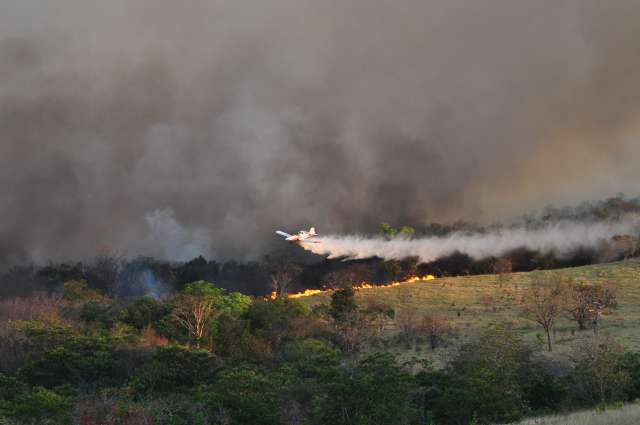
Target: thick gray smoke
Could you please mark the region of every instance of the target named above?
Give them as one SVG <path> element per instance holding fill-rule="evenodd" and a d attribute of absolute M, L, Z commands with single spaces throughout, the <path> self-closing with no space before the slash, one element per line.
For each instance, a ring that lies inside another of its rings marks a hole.
<path fill-rule="evenodd" d="M 640 2 L 633 0 L 534 0 L 399 0 L 375 3 L 369 0 L 193 0 L 186 2 L 162 0 L 19 0 L 3 0 L 0 11 L 0 261 L 80 258 L 107 249 L 123 254 L 146 254 L 178 259 L 197 252 L 216 258 L 255 258 L 265 251 L 275 228 L 296 229 L 312 224 L 329 233 L 360 232 L 379 221 L 414 224 L 460 218 L 491 221 L 549 204 L 604 197 L 620 192 L 636 194 L 639 180 L 640 57 L 638 53 Z"/>
<path fill-rule="evenodd" d="M 319 243 L 304 243 L 300 245 L 311 252 L 333 258 L 358 259 L 374 257 L 399 260 L 409 257 L 417 257 L 423 262 L 428 262 L 456 252 L 464 253 L 475 259 L 480 259 L 500 256 L 510 251 L 520 248 L 527 248 L 542 252 L 552 252 L 561 257 L 581 248 L 597 248 L 617 235 L 637 235 L 640 228 L 640 217 L 633 215 L 614 222 L 595 222 L 591 223 L 562 221 L 534 229 L 518 228 L 509 228 L 480 233 L 459 232 L 443 237 L 434 237 L 414 239 L 398 239 L 388 240 L 380 238 L 366 238 L 355 236 L 337 236 L 329 235 L 321 238 Z"/>

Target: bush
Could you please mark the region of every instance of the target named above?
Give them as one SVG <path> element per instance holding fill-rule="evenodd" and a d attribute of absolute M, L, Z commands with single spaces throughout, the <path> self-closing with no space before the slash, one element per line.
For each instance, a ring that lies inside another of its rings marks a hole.
<path fill-rule="evenodd" d="M 474 419 L 480 424 L 510 422 L 517 420 L 534 410 L 553 409 L 562 401 L 563 393 L 562 387 L 543 365 L 532 358 L 532 354 L 516 335 L 510 331 L 502 329 L 485 332 L 477 342 L 464 345 L 458 354 L 443 371 L 422 373 L 418 378 L 425 389 L 425 406 L 438 424 L 465 424 Z"/>
<path fill-rule="evenodd" d="M 55 424 L 68 423 L 73 402 L 72 398 L 58 394 L 56 392 L 40 387 L 35 387 L 31 390 L 20 393 L 8 401 L 4 401 L 0 400 L 0 415 L 15 419 L 22 421 L 27 420 L 40 424 Z"/>
<path fill-rule="evenodd" d="M 416 415 L 416 411 L 411 407 L 411 393 L 414 384 L 413 377 L 399 368 L 395 363 L 393 358 L 387 354 L 376 354 L 368 357 L 358 363 L 355 367 L 339 369 L 337 375 L 330 381 L 325 384 L 325 390 L 323 396 L 316 401 L 315 414 L 325 424 L 391 425 L 407 423 Z"/>
<path fill-rule="evenodd" d="M 213 379 L 219 367 L 219 363 L 214 355 L 205 350 L 192 350 L 186 347 L 174 345 L 160 347 L 154 357 L 147 364 L 136 370 L 130 384 L 133 389 L 140 393 L 163 393 L 187 391 L 198 385 L 206 383 Z"/>
<path fill-rule="evenodd" d="M 154 298 L 148 297 L 144 297 L 137 300 L 132 304 L 120 312 L 120 320 L 123 322 L 132 326 L 138 330 L 141 330 L 149 326 L 157 327 L 157 325 L 161 319 L 165 316 L 165 312 L 161 304 L 157 302 Z"/>
<path fill-rule="evenodd" d="M 195 400 L 205 404 L 210 412 L 211 416 L 216 418 L 219 423 L 225 423 L 233 425 L 272 425 L 279 424 L 280 411 L 278 403 L 278 392 L 279 386 L 277 382 L 256 368 L 247 366 L 241 366 L 221 372 L 213 383 L 202 387 L 196 392 Z"/>
<path fill-rule="evenodd" d="M 42 357 L 27 364 L 20 372 L 20 376 L 31 385 L 37 385 L 49 388 L 67 384 L 72 385 L 107 386 L 123 382 L 123 377 L 117 373 L 113 352 L 114 346 L 113 342 L 106 338 L 94 337 L 74 337 L 47 352 Z"/>

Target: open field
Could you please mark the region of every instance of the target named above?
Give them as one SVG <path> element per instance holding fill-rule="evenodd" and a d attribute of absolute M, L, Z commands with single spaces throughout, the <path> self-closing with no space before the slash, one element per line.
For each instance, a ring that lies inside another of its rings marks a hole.
<path fill-rule="evenodd" d="M 636 404 L 631 404 L 618 409 L 602 411 L 595 410 L 575 413 L 564 415 L 555 415 L 528 419 L 513 425 L 635 425 L 640 424 L 640 405 Z"/>
<path fill-rule="evenodd" d="M 628 260 L 619 262 L 564 269 L 507 274 L 500 278 L 496 275 L 485 275 L 441 278 L 404 284 L 393 287 L 361 289 L 357 292 L 358 302 L 365 303 L 374 300 L 383 301 L 393 305 L 398 316 L 412 310 L 419 314 L 435 314 L 447 318 L 458 331 L 461 338 L 473 334 L 475 330 L 495 323 L 508 323 L 534 343 L 542 337 L 542 331 L 533 322 L 522 317 L 518 304 L 523 294 L 537 274 L 548 273 L 554 276 L 563 276 L 590 283 L 615 283 L 619 287 L 617 308 L 606 311 L 603 315 L 600 328 L 602 332 L 609 333 L 629 349 L 640 350 L 640 260 Z M 566 350 L 579 338 L 592 334 L 591 330 L 578 332 L 575 323 L 563 318 L 558 323 L 553 336 L 558 353 Z M 302 302 L 311 305 L 330 301 L 330 292 L 302 298 Z M 388 334 L 396 333 L 395 323 L 389 323 L 387 329 Z"/>

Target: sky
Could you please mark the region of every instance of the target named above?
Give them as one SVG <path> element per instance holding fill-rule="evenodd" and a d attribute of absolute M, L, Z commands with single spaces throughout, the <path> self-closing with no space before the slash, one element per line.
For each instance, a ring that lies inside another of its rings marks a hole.
<path fill-rule="evenodd" d="M 79 259 L 106 252 L 181 260 L 200 254 L 213 259 L 256 259 L 278 242 L 272 230 L 294 231 L 314 225 L 320 233 L 351 234 L 364 231 L 382 221 L 400 225 L 462 219 L 487 223 L 544 207 L 612 196 L 619 192 L 638 196 L 640 142 L 639 1 L 557 0 L 323 0 L 192 0 L 186 3 L 164 0 L 21 0 L 0 2 L 0 263 Z"/>

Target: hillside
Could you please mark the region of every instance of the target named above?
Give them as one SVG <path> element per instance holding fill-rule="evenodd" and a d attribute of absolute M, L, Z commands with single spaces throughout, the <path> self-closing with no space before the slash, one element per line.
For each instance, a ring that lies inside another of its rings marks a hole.
<path fill-rule="evenodd" d="M 546 416 L 528 419 L 514 425 L 637 425 L 640 421 L 640 405 L 636 404 L 630 404 L 617 409 L 601 411 L 602 410 L 594 410 L 563 415 Z"/>
<path fill-rule="evenodd" d="M 640 260 L 628 260 L 619 262 L 545 271 L 506 274 L 501 277 L 494 275 L 485 275 L 438 278 L 433 280 L 405 283 L 398 286 L 361 289 L 357 291 L 358 302 L 385 301 L 393 306 L 397 316 L 414 309 L 419 314 L 435 314 L 447 318 L 463 337 L 477 329 L 493 323 L 508 323 L 534 341 L 541 332 L 532 321 L 522 318 L 518 306 L 518 301 L 535 276 L 541 273 L 548 273 L 555 276 L 566 276 L 582 282 L 597 283 L 615 283 L 618 287 L 618 307 L 603 314 L 600 330 L 613 334 L 627 349 L 640 349 L 640 293 Z M 582 335 L 576 329 L 576 324 L 562 318 L 556 327 L 554 335 L 557 351 L 561 351 Z M 311 305 L 329 302 L 331 292 L 300 298 L 302 302 Z M 389 322 L 385 331 L 391 334 L 397 331 L 395 322 Z"/>

